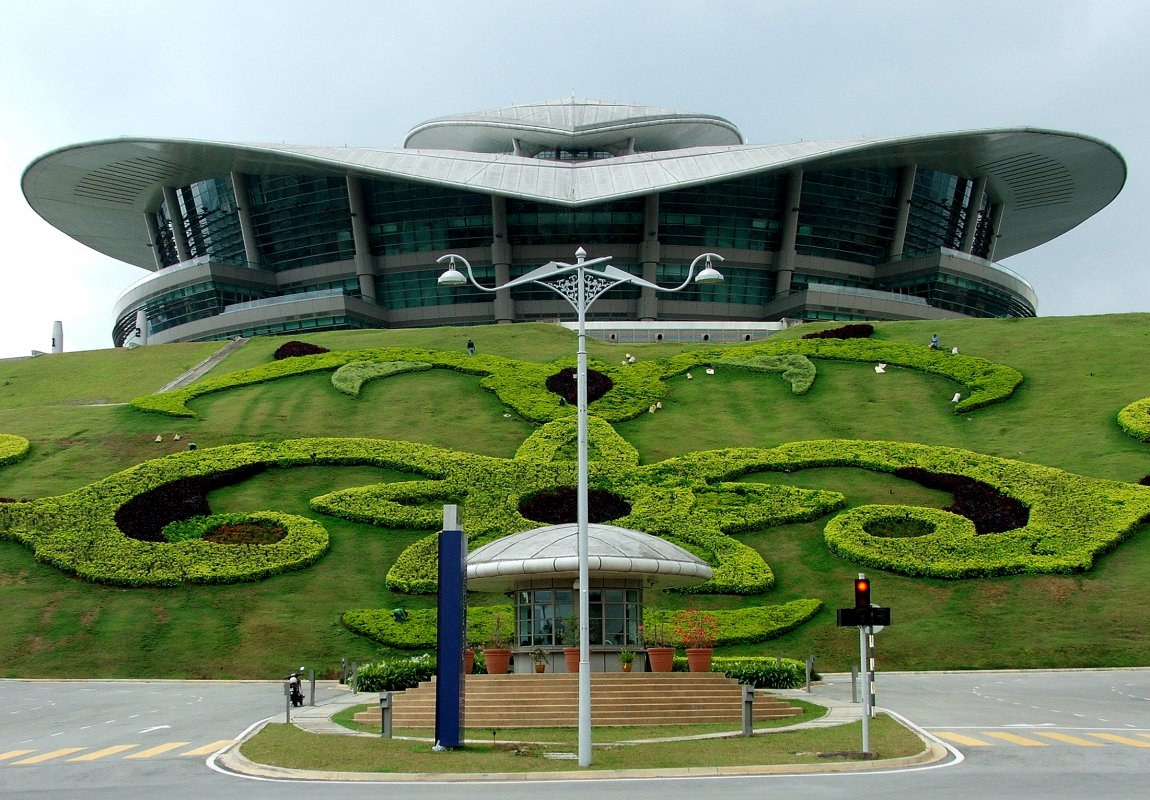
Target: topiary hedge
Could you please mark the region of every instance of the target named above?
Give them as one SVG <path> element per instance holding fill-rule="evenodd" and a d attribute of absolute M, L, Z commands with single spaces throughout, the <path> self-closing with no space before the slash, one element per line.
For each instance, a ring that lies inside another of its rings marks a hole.
<path fill-rule="evenodd" d="M 1150 396 L 1133 402 L 1122 409 L 1118 415 L 1118 422 L 1123 431 L 1128 435 L 1143 442 L 1150 442 Z"/>
<path fill-rule="evenodd" d="M 0 466 L 16 463 L 25 457 L 29 451 L 30 445 L 29 441 L 25 438 L 17 435 L 0 433 Z"/>
<path fill-rule="evenodd" d="M 593 361 L 587 367 L 603 374 L 612 386 L 604 396 L 589 405 L 589 412 L 612 423 L 637 417 L 667 394 L 666 380 L 689 370 L 727 359 L 737 359 L 742 369 L 752 364 L 784 363 L 772 359 L 791 359 L 785 375 L 795 388 L 814 375 L 794 357 L 887 363 L 940 375 L 961 384 L 966 396 L 952 406 L 959 414 L 1008 398 L 1023 379 L 1017 370 L 979 358 L 932 350 L 928 347 L 864 339 L 794 339 L 693 351 L 665 359 L 657 359 L 619 366 Z M 479 385 L 497 395 L 503 403 L 529 422 L 544 423 L 575 414 L 575 407 L 547 389 L 547 382 L 558 370 L 574 366 L 574 359 L 564 359 L 548 364 L 519 361 L 490 355 L 470 356 L 452 351 L 433 351 L 411 348 L 388 348 L 324 353 L 287 359 L 219 377 L 210 377 L 173 392 L 136 397 L 131 404 L 139 410 L 176 416 L 195 416 L 186 403 L 205 394 L 301 374 L 339 369 L 352 364 L 371 362 L 413 362 L 483 376 Z"/>
<path fill-rule="evenodd" d="M 333 372 L 331 379 L 333 387 L 343 393 L 353 397 L 359 397 L 363 385 L 367 382 L 395 375 L 433 369 L 430 363 L 398 361 L 354 361 L 341 366 Z"/>

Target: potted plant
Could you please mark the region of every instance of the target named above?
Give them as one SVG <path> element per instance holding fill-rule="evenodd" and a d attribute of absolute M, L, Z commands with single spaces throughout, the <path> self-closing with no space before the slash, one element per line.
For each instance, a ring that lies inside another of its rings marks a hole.
<path fill-rule="evenodd" d="M 536 673 L 541 673 L 545 672 L 546 666 L 548 659 L 548 653 L 540 647 L 536 647 L 530 654 Z"/>
<path fill-rule="evenodd" d="M 565 668 L 568 673 L 578 673 L 581 653 L 580 648 L 580 637 L 578 616 L 573 614 L 565 620 L 560 629 L 560 639 L 564 647 Z"/>
<path fill-rule="evenodd" d="M 646 650 L 651 672 L 671 672 L 673 668 L 675 649 L 668 633 L 666 624 L 652 614 L 648 623 L 640 627 L 640 634 Z"/>
<path fill-rule="evenodd" d="M 635 653 L 627 648 L 625 648 L 619 651 L 618 656 L 623 672 L 631 672 L 633 668 L 633 664 Z"/>
<path fill-rule="evenodd" d="M 691 609 L 679 612 L 675 617 L 674 628 L 676 634 L 686 649 L 687 660 L 691 672 L 710 672 L 713 654 L 713 648 L 717 640 L 718 630 L 718 617 L 714 614 Z"/>
<path fill-rule="evenodd" d="M 508 646 L 508 640 L 503 628 L 503 615 L 495 612 L 492 616 L 488 640 L 484 648 L 484 654 L 488 674 L 506 674 L 509 668 L 511 651 Z"/>

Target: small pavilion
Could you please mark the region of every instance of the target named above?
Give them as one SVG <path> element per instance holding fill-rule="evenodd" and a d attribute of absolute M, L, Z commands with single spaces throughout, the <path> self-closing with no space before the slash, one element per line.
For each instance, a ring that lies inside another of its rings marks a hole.
<path fill-rule="evenodd" d="M 534 669 L 529 653 L 538 647 L 548 654 L 550 672 L 565 672 L 563 647 L 578 646 L 578 526 L 572 522 L 542 527 L 507 536 L 476 549 L 467 558 L 468 589 L 506 593 L 513 599 L 514 619 L 511 641 L 516 673 Z M 644 590 L 688 586 L 711 579 L 712 567 L 685 549 L 658 537 L 621 527 L 593 523 L 588 525 L 589 607 L 590 658 L 592 672 L 619 671 L 619 650 L 640 651 L 642 644 L 640 633 Z M 642 669 L 642 659 L 636 658 L 636 669 Z"/>

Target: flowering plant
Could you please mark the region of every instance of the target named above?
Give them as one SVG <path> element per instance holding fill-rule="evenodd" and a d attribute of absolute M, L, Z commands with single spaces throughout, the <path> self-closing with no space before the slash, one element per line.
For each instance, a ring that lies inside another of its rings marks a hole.
<path fill-rule="evenodd" d="M 713 648 L 718 638 L 718 619 L 715 614 L 703 612 L 696 610 L 686 610 L 680 612 L 675 616 L 673 626 L 675 632 L 685 648 Z"/>

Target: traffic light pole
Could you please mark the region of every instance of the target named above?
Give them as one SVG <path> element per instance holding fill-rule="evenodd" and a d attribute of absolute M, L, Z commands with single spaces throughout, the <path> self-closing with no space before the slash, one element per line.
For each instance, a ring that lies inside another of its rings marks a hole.
<path fill-rule="evenodd" d="M 863 679 L 862 704 L 862 750 L 865 754 L 870 752 L 869 724 L 871 713 L 871 687 L 873 679 L 868 660 L 868 638 L 869 626 L 861 625 L 858 627 L 860 639 L 860 674 Z"/>

